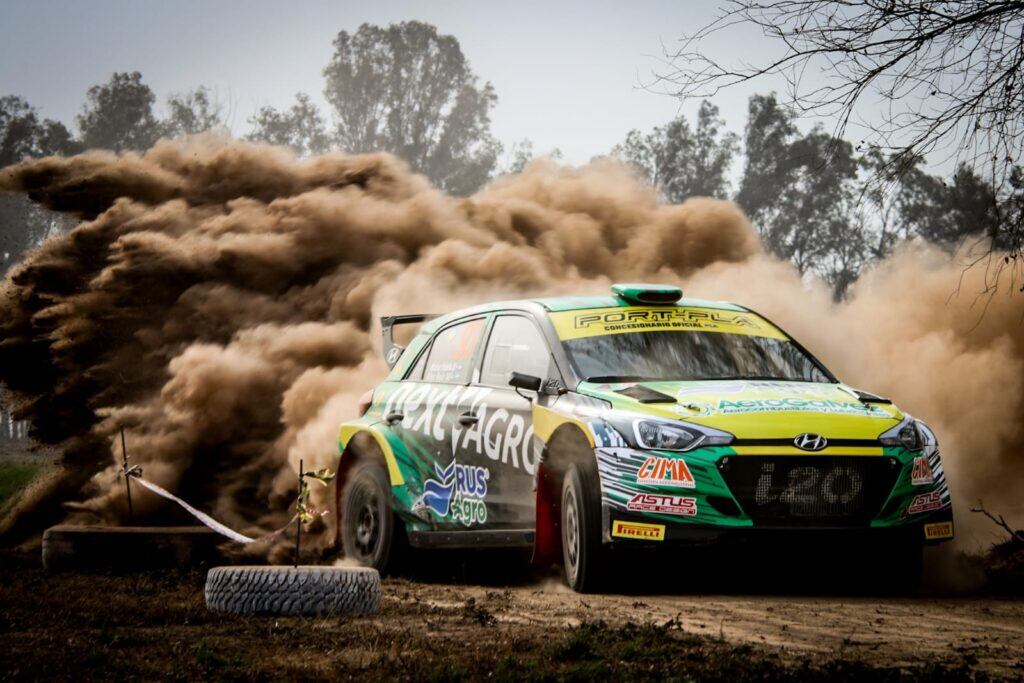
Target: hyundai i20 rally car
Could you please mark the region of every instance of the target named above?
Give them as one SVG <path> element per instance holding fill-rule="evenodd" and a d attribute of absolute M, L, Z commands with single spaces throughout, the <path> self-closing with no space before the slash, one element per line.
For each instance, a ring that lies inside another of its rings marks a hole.
<path fill-rule="evenodd" d="M 883 398 L 846 386 L 778 326 L 747 308 L 726 303 L 684 299 L 676 286 L 615 284 L 610 297 L 569 297 L 493 303 L 439 316 L 397 316 L 383 319 L 384 351 L 392 372 L 363 399 L 362 416 L 340 426 L 339 539 L 348 557 L 385 571 L 409 548 L 528 547 L 538 563 L 562 562 L 567 583 L 579 592 L 595 589 L 611 553 L 791 532 L 841 534 L 894 543 L 903 550 L 885 571 L 912 578 L 920 573 L 921 547 L 953 537 L 951 504 L 933 431 Z M 393 342 L 393 328 L 406 323 L 425 323 L 405 349 Z"/>

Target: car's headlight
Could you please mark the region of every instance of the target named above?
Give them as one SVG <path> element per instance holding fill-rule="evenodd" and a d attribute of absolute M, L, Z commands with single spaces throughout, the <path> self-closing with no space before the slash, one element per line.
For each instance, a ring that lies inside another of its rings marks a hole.
<path fill-rule="evenodd" d="M 884 433 L 879 437 L 879 441 L 884 445 L 891 446 L 902 446 L 908 450 L 913 451 L 917 451 L 921 450 L 924 444 L 920 429 L 916 420 L 907 416 L 901 423 Z"/>
<path fill-rule="evenodd" d="M 602 415 L 605 425 L 613 430 L 617 436 L 621 437 L 622 445 L 641 450 L 656 450 L 687 451 L 699 447 L 714 445 L 726 445 L 734 441 L 734 436 L 727 432 L 706 426 L 679 420 L 659 418 L 621 410 L 611 410 Z"/>
<path fill-rule="evenodd" d="M 642 448 L 646 449 L 680 451 L 690 450 L 700 444 L 705 438 L 703 434 L 674 425 L 646 420 L 636 420 L 634 424 L 634 433 L 638 445 Z"/>

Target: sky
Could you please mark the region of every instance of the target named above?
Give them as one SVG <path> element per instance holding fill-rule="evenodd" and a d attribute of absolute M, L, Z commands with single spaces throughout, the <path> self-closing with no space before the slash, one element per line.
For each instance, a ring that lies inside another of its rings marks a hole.
<path fill-rule="evenodd" d="M 0 0 L 0 93 L 23 96 L 44 115 L 72 126 L 90 86 L 107 80 L 114 71 L 139 71 L 158 96 L 161 111 L 167 95 L 205 85 L 215 91 L 235 135 L 248 132 L 247 119 L 261 106 L 289 107 L 297 91 L 307 92 L 326 114 L 322 72 L 332 53 L 332 40 L 340 30 L 355 31 L 364 21 L 382 25 L 412 19 L 429 22 L 458 39 L 477 76 L 495 86 L 499 99 L 492 116 L 492 132 L 508 148 L 516 141 L 529 138 L 539 154 L 558 147 L 569 163 L 582 163 L 620 143 L 630 129 L 648 130 L 682 113 L 692 117 L 698 103 L 684 103 L 644 87 L 663 66 L 663 48 L 671 49 L 682 35 L 710 21 L 719 9 L 717 0 L 686 1 L 574 2 L 419 2 L 378 0 L 372 3 L 343 0 L 299 2 L 184 0 L 157 2 L 153 0 L 32 1 Z M 774 47 L 753 30 L 735 29 L 707 47 L 740 59 L 755 59 Z M 732 89 L 715 99 L 729 128 L 742 132 L 749 94 L 783 87 L 767 81 L 752 87 Z"/>

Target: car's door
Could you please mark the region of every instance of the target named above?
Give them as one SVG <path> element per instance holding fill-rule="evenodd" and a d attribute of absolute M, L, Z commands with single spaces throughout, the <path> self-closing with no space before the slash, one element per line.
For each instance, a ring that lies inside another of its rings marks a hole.
<path fill-rule="evenodd" d="M 465 468 L 460 467 L 453 457 L 453 429 L 457 422 L 458 406 L 469 387 L 487 317 L 479 317 L 454 323 L 438 331 L 395 393 L 385 404 L 384 417 L 393 433 L 400 439 L 412 466 L 420 476 L 420 481 L 406 481 L 416 498 L 412 510 L 418 516 L 436 527 L 447 527 L 460 524 L 461 520 L 452 503 L 459 493 L 467 495 L 476 490 L 467 486 Z"/>
<path fill-rule="evenodd" d="M 546 381 L 553 375 L 554 365 L 547 342 L 535 322 L 526 315 L 508 313 L 498 315 L 493 319 L 482 355 L 479 372 L 459 406 L 456 458 L 459 462 L 475 465 L 474 477 L 486 482 L 486 492 L 482 497 L 483 507 L 474 508 L 478 520 L 485 515 L 488 528 L 532 528 L 535 514 L 534 478 L 538 455 L 533 449 L 532 401 L 537 396 L 532 392 L 517 393 L 508 383 L 512 371 L 536 376 Z"/>

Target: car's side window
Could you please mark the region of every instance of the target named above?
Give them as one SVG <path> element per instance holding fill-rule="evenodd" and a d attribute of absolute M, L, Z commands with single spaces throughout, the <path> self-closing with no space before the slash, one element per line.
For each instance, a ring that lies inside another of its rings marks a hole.
<path fill-rule="evenodd" d="M 465 383 L 469 381 L 473 363 L 473 357 L 484 327 L 484 318 L 479 318 L 448 327 L 437 334 L 427 354 L 423 374 L 423 380 L 429 382 L 454 383 Z"/>
<path fill-rule="evenodd" d="M 552 359 L 548 344 L 534 323 L 524 316 L 504 315 L 495 320 L 488 341 L 483 360 L 480 383 L 489 386 L 507 386 L 511 371 L 537 376 L 546 381 L 551 374 Z"/>
<path fill-rule="evenodd" d="M 407 374 L 405 379 L 410 380 L 422 380 L 427 358 L 430 352 L 429 343 L 420 355 L 411 371 Z"/>

